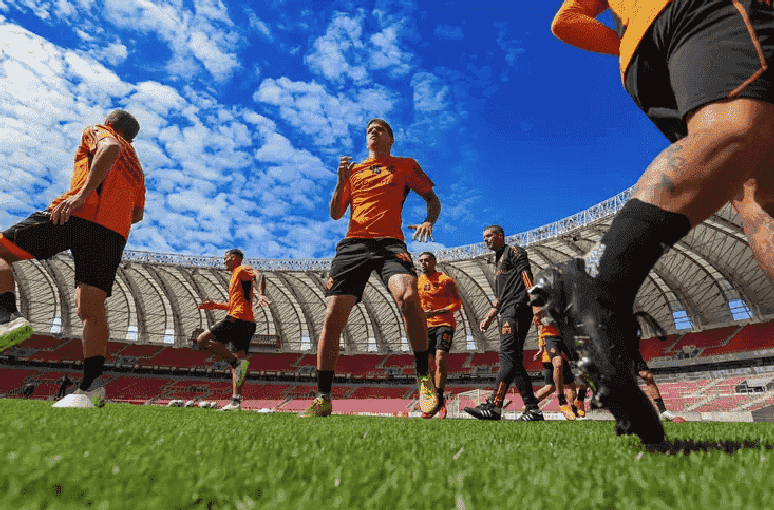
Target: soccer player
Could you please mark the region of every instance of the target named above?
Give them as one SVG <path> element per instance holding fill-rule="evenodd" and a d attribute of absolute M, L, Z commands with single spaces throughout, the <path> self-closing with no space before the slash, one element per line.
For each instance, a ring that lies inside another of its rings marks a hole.
<path fill-rule="evenodd" d="M 660 417 L 663 421 L 672 421 L 677 417 L 672 412 L 668 411 L 662 398 L 658 387 L 650 370 L 639 349 L 639 342 L 631 345 L 630 356 L 636 373 L 645 383 L 652 398 L 658 410 Z"/>
<path fill-rule="evenodd" d="M 447 376 L 447 359 L 457 324 L 454 314 L 461 309 L 462 301 L 454 279 L 436 270 L 437 260 L 434 254 L 430 252 L 423 252 L 418 259 L 423 273 L 419 276 L 418 287 L 421 305 L 427 318 L 428 334 L 428 350 L 429 362 L 435 361 L 435 384 L 437 389 L 438 403 L 437 408 L 429 413 L 423 413 L 423 418 L 430 418 L 437 413 L 440 419 L 445 419 L 447 412 L 445 406 L 444 390 Z"/>
<path fill-rule="evenodd" d="M 577 394 L 573 375 L 568 360 L 563 359 L 563 354 L 569 359 L 570 354 L 561 337 L 558 328 L 547 321 L 543 322 L 542 313 L 538 308 L 533 322 L 539 327 L 538 345 L 540 350 L 532 357 L 536 361 L 540 356 L 544 369 L 544 385 L 535 395 L 538 401 L 542 401 L 554 391 L 558 393 L 559 409 L 567 421 L 576 421 L 576 409 L 573 409 Z M 564 391 L 565 385 L 568 388 L 572 405 L 568 404 Z"/>
<path fill-rule="evenodd" d="M 492 395 L 484 402 L 475 407 L 466 407 L 465 411 L 480 420 L 500 420 L 507 389 L 514 381 L 526 407 L 517 421 L 543 421 L 544 417 L 538 406 L 538 402 L 534 394 L 531 381 L 523 362 L 523 349 L 525 340 L 533 319 L 533 310 L 528 304 L 528 289 L 533 286 L 531 267 L 526 251 L 518 245 L 509 245 L 505 242 L 503 229 L 498 225 L 490 225 L 485 228 L 483 235 L 485 243 L 488 249 L 495 251 L 495 300 L 489 312 L 481 321 L 479 326 L 481 331 L 486 331 L 495 318 L 500 314 L 500 367 Z"/>
<path fill-rule="evenodd" d="M 16 309 L 15 284 L 10 264 L 27 259 L 46 259 L 69 249 L 74 260 L 75 300 L 78 314 L 83 323 L 83 379 L 75 391 L 57 403 L 53 407 L 91 407 L 103 405 L 105 392 L 102 377 L 109 333 L 104 301 L 110 294 L 131 225 L 143 219 L 145 199 L 144 173 L 131 142 L 139 132 L 139 122 L 125 110 L 115 110 L 106 117 L 104 124 L 87 126 L 84 130 L 74 160 L 74 172 L 69 191 L 52 201 L 45 211 L 37 212 L 0 234 L 0 350 L 25 340 L 33 333 L 30 324 Z"/>
<path fill-rule="evenodd" d="M 245 356 L 249 349 L 252 338 L 256 330 L 256 325 L 253 309 L 254 287 L 253 283 L 257 275 L 251 268 L 241 265 L 244 257 L 242 250 L 232 249 L 226 252 L 223 259 L 225 267 L 231 272 L 228 302 L 218 302 L 206 299 L 198 308 L 204 310 L 225 309 L 228 313 L 225 318 L 216 324 L 212 328 L 201 333 L 196 340 L 200 348 L 213 353 L 217 358 L 228 362 L 232 373 L 232 398 L 231 403 L 218 410 L 222 411 L 241 410 L 242 397 L 241 392 L 250 362 L 246 358 L 240 362 L 239 356 Z M 256 305 L 261 306 L 269 304 L 265 291 L 265 278 L 261 275 Z M 230 342 L 234 347 L 234 354 L 225 345 Z"/>
<path fill-rule="evenodd" d="M 560 39 L 580 48 L 619 56 L 622 82 L 636 103 L 672 143 L 648 167 L 633 189 L 632 197 L 615 217 L 596 247 L 583 258 L 557 265 L 542 273 L 536 302 L 544 302 L 562 324 L 569 324 L 565 338 L 577 333 L 581 351 L 588 355 L 589 363 L 582 366 L 593 386 L 596 401 L 610 409 L 617 420 L 616 433 L 636 433 L 645 444 L 664 441 L 663 425 L 648 399 L 637 386 L 625 345 L 636 343 L 636 329 L 632 315 L 635 295 L 652 267 L 665 251 L 730 200 L 741 216 L 750 247 L 764 271 L 774 278 L 774 84 L 768 61 L 774 50 L 774 10 L 769 0 L 616 0 L 566 0 L 553 21 L 552 30 Z M 594 18 L 611 7 L 617 30 L 606 27 Z"/>
<path fill-rule="evenodd" d="M 432 229 L 440 214 L 441 203 L 433 191 L 433 184 L 416 161 L 410 158 L 393 157 L 390 152 L 394 141 L 392 127 L 382 119 L 372 119 L 366 126 L 367 159 L 359 163 L 352 162 L 350 157 L 341 157 L 337 170 L 338 178 L 330 204 L 330 216 L 338 221 L 349 208 L 351 214 L 346 238 L 338 243 L 326 287 L 326 312 L 317 350 L 318 396 L 299 417 L 326 417 L 332 412 L 331 389 L 339 348 L 339 340 L 352 309 L 361 299 L 371 272 L 376 271 L 393 296 L 403 316 L 408 339 L 414 351 L 422 411 L 428 413 L 436 409 L 438 400 L 434 384 L 428 372 L 427 331 L 426 317 L 420 303 L 416 271 L 405 243 L 401 227 L 403 203 L 411 189 L 426 200 L 427 216 L 421 224 L 407 227 L 416 231 L 412 238 L 421 241 L 432 238 Z"/>

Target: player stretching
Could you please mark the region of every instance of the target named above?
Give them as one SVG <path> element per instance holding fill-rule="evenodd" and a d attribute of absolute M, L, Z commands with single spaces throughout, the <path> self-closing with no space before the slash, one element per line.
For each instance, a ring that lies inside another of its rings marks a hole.
<path fill-rule="evenodd" d="M 549 268 L 539 283 L 538 297 L 566 329 L 565 338 L 574 338 L 590 362 L 581 367 L 591 382 L 596 403 L 609 408 L 617 420 L 616 433 L 636 433 L 645 444 L 664 441 L 664 429 L 655 410 L 636 383 L 626 346 L 636 343 L 636 326 L 632 313 L 636 292 L 661 255 L 729 200 L 739 213 L 754 256 L 770 277 L 774 275 L 774 119 L 774 83 L 768 61 L 774 51 L 774 11 L 769 0 L 621 0 L 611 3 L 618 31 L 610 29 L 594 18 L 610 7 L 607 0 L 565 0 L 551 27 L 558 38 L 581 48 L 620 56 L 621 81 L 636 103 L 672 143 L 651 164 L 633 188 L 632 197 L 619 212 L 595 248 L 583 258 Z"/>
<path fill-rule="evenodd" d="M 83 379 L 76 390 L 52 407 L 91 407 L 103 405 L 105 393 L 102 378 L 109 332 L 104 301 L 110 294 L 131 226 L 143 218 L 145 198 L 144 174 L 131 143 L 139 131 L 139 122 L 124 110 L 115 110 L 106 117 L 103 125 L 88 126 L 84 130 L 74 160 L 74 172 L 69 191 L 54 200 L 44 212 L 37 212 L 0 234 L 0 350 L 21 342 L 33 333 L 29 322 L 17 312 L 14 293 L 15 285 L 11 269 L 11 263 L 27 259 L 46 259 L 69 249 L 74 261 L 75 299 L 78 314 L 83 323 Z"/>
<path fill-rule="evenodd" d="M 531 266 L 525 250 L 517 245 L 512 246 L 505 243 L 503 228 L 498 225 L 490 225 L 485 228 L 483 235 L 487 248 L 496 252 L 495 265 L 495 300 L 491 309 L 480 323 L 480 331 L 486 331 L 499 312 L 500 318 L 500 366 L 493 393 L 486 401 L 475 407 L 466 407 L 465 411 L 480 420 L 500 420 L 507 389 L 514 382 L 525 404 L 525 409 L 518 421 L 543 421 L 544 417 L 538 406 L 538 402 L 534 394 L 531 381 L 523 362 L 523 349 L 525 340 L 533 318 L 533 309 L 527 304 L 528 299 L 527 289 L 532 286 L 532 277 Z"/>
<path fill-rule="evenodd" d="M 544 369 L 544 385 L 535 395 L 538 401 L 542 401 L 554 391 L 557 392 L 560 411 L 567 421 L 576 421 L 577 409 L 574 403 L 577 397 L 576 388 L 573 375 L 568 361 L 563 358 L 563 354 L 569 358 L 570 354 L 560 335 L 558 328 L 551 324 L 542 322 L 542 315 L 539 311 L 535 316 L 534 322 L 539 327 L 539 351 L 532 357 L 536 361 L 540 356 Z M 569 391 L 572 406 L 567 402 L 564 391 L 565 385 Z"/>
<path fill-rule="evenodd" d="M 462 303 L 460 295 L 454 280 L 448 276 L 436 270 L 437 260 L 434 254 L 427 252 L 420 254 L 419 261 L 423 273 L 419 278 L 418 285 L 420 301 L 427 318 L 428 334 L 428 355 L 430 361 L 434 359 L 436 367 L 435 380 L 438 398 L 437 408 L 428 413 L 423 413 L 423 418 L 430 418 L 437 413 L 440 419 L 446 419 L 446 413 L 444 392 L 447 375 L 447 360 L 457 323 L 453 313 L 461 309 Z"/>
<path fill-rule="evenodd" d="M 338 179 L 330 204 L 330 215 L 334 220 L 341 219 L 349 207 L 351 215 L 347 237 L 338 243 L 326 287 L 326 313 L 317 348 L 318 396 L 299 417 L 326 417 L 332 412 L 331 389 L 339 348 L 339 340 L 352 309 L 360 300 L 372 271 L 376 271 L 393 296 L 403 316 L 408 339 L 414 351 L 422 411 L 428 413 L 436 409 L 438 400 L 434 384 L 428 372 L 427 331 L 426 317 L 420 303 L 415 269 L 405 243 L 401 227 L 403 205 L 409 190 L 413 190 L 425 199 L 427 206 L 427 217 L 421 224 L 408 226 L 416 231 L 413 238 L 422 241 L 432 238 L 432 228 L 439 216 L 442 204 L 432 190 L 434 185 L 414 159 L 390 156 L 394 140 L 391 126 L 381 119 L 372 119 L 366 126 L 366 141 L 369 153 L 367 159 L 357 164 L 352 162 L 350 157 L 341 157 L 337 169 Z"/>
<path fill-rule="evenodd" d="M 247 358 L 240 362 L 238 355 L 245 356 L 249 349 L 252 338 L 256 330 L 256 324 L 253 311 L 253 283 L 257 274 L 251 269 L 242 265 L 243 253 L 236 248 L 226 252 L 223 259 L 226 267 L 231 273 L 228 303 L 205 300 L 198 308 L 204 310 L 228 310 L 227 316 L 210 329 L 200 334 L 196 340 L 200 348 L 213 353 L 216 357 L 229 363 L 232 373 L 232 396 L 231 403 L 223 407 L 219 411 L 241 410 L 242 397 L 241 392 L 249 365 Z M 269 303 L 265 295 L 265 278 L 261 276 L 257 301 L 257 306 L 263 306 Z M 236 354 L 231 352 L 225 345 L 231 341 Z"/>

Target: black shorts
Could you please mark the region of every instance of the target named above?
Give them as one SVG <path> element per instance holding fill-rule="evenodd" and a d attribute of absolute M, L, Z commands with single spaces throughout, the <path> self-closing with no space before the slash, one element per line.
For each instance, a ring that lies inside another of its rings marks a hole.
<path fill-rule="evenodd" d="M 649 371 L 649 367 L 638 349 L 630 349 L 630 357 L 636 373 L 644 371 Z"/>
<path fill-rule="evenodd" d="M 450 350 L 454 334 L 454 328 L 447 326 L 439 326 L 428 328 L 428 351 L 432 352 L 433 354 L 438 350 L 444 351 L 448 353 Z"/>
<path fill-rule="evenodd" d="M 551 359 L 557 356 L 565 355 L 567 359 L 570 359 L 569 351 L 563 341 L 562 337 L 556 336 L 544 336 L 545 344 L 545 349 Z"/>
<path fill-rule="evenodd" d="M 211 328 L 210 331 L 215 337 L 217 341 L 225 345 L 230 342 L 233 346 L 235 352 L 249 352 L 250 344 L 257 327 L 256 323 L 235 318 L 227 314 L 226 317 Z"/>
<path fill-rule="evenodd" d="M 656 19 L 640 43 L 626 72 L 625 87 L 637 104 L 671 142 L 687 136 L 686 116 L 695 109 L 710 103 L 735 97 L 748 98 L 774 103 L 774 8 L 759 0 L 738 0 L 749 17 L 751 34 L 742 15 L 730 0 L 683 0 L 671 2 Z M 761 58 L 768 62 L 769 69 L 755 77 L 762 68 Z M 757 41 L 761 44 L 762 54 L 756 49 Z"/>
<path fill-rule="evenodd" d="M 553 365 L 550 363 L 543 363 L 544 385 L 554 385 L 553 376 Z M 574 383 L 574 376 L 571 369 L 569 363 L 565 360 L 563 364 L 563 384 L 568 385 Z"/>
<path fill-rule="evenodd" d="M 337 244 L 335 257 L 332 262 L 329 277 L 326 286 L 325 296 L 340 295 L 354 295 L 360 303 L 365 288 L 372 271 L 376 271 L 386 286 L 390 277 L 397 274 L 407 274 L 418 277 L 410 255 L 404 242 L 394 238 L 366 239 L 345 238 Z"/>
<path fill-rule="evenodd" d="M 70 217 L 68 221 L 61 225 L 56 225 L 50 221 L 50 215 L 45 212 L 37 212 L 3 232 L 2 236 L 18 248 L 38 260 L 47 259 L 60 252 L 70 250 L 73 256 L 75 285 L 80 283 L 104 290 L 110 297 L 117 270 L 120 264 L 126 242 L 123 236 L 96 223 L 77 217 Z"/>

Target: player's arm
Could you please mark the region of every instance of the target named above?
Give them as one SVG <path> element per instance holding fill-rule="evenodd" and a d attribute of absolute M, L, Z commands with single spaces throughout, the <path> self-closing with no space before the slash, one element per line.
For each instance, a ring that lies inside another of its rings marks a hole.
<path fill-rule="evenodd" d="M 85 182 L 80 191 L 76 194 L 68 197 L 57 204 L 51 211 L 51 221 L 55 224 L 64 224 L 70 217 L 72 211 L 84 205 L 88 198 L 98 187 L 102 183 L 121 154 L 121 146 L 119 142 L 112 138 L 103 138 L 97 142 L 97 149 L 93 159 Z"/>
<path fill-rule="evenodd" d="M 497 315 L 499 311 L 499 299 L 497 297 L 493 303 L 491 308 L 481 321 L 479 326 L 481 331 L 486 331 L 494 319 Z"/>
<path fill-rule="evenodd" d="M 350 192 L 349 179 L 351 175 L 351 171 L 354 165 L 350 157 L 341 157 L 337 169 L 337 183 L 332 196 L 329 209 L 331 218 L 337 220 L 344 216 L 350 201 Z"/>
<path fill-rule="evenodd" d="M 599 22 L 596 17 L 609 8 L 607 0 L 566 0 L 557 13 L 551 25 L 551 30 L 557 38 L 566 43 L 585 50 L 614 55 L 619 55 L 620 39 L 616 31 Z"/>
<path fill-rule="evenodd" d="M 266 277 L 262 274 L 258 276 L 258 294 L 255 298 L 256 304 L 259 306 L 265 306 L 271 304 L 266 295 Z"/>
<path fill-rule="evenodd" d="M 428 240 L 433 241 L 432 232 L 433 225 L 439 218 L 441 210 L 441 201 L 431 189 L 430 191 L 420 196 L 426 201 L 427 213 L 425 220 L 421 223 L 417 225 L 408 225 L 407 228 L 411 230 L 416 230 L 412 237 L 413 240 L 417 240 L 421 242 Z"/>
<path fill-rule="evenodd" d="M 133 209 L 132 218 L 132 224 L 137 223 L 141 221 L 144 217 L 144 207 L 136 207 Z"/>
<path fill-rule="evenodd" d="M 216 309 L 225 310 L 229 310 L 229 304 L 224 302 L 219 302 L 212 300 L 204 300 L 201 305 L 198 306 L 198 309 L 205 310 L 212 310 Z"/>

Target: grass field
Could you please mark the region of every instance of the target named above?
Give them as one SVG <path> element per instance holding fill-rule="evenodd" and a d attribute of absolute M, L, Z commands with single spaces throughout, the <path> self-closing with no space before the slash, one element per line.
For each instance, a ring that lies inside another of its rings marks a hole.
<path fill-rule="evenodd" d="M 667 452 L 648 452 L 635 439 L 614 437 L 612 422 L 561 422 L 527 423 L 333 416 L 322 420 L 301 420 L 290 414 L 220 413 L 209 409 L 156 407 L 109 404 L 101 409 L 52 409 L 48 402 L 0 400 L 0 509 L 204 509 L 296 508 L 533 509 L 570 508 L 587 509 L 762 509 L 774 507 L 774 426 L 767 424 L 730 424 L 708 423 L 666 424 L 671 443 Z"/>

